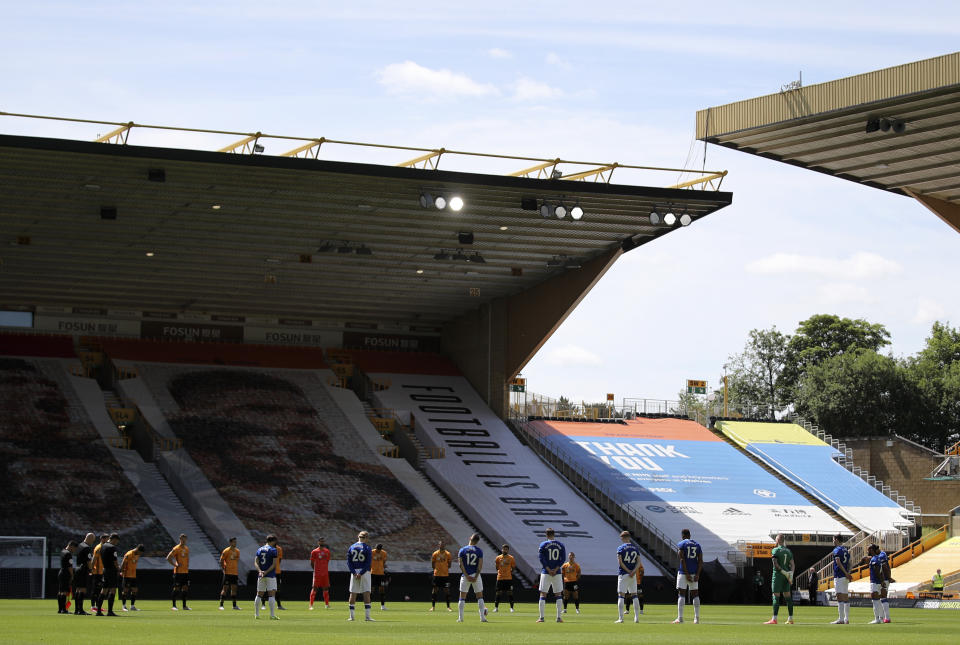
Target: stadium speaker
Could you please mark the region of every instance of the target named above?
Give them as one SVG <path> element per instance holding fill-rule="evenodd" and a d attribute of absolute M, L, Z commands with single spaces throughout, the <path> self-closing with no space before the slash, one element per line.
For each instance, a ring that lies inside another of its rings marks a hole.
<path fill-rule="evenodd" d="M 474 241 L 474 236 L 473 232 L 458 232 L 458 241 L 460 245 L 472 245 Z"/>
<path fill-rule="evenodd" d="M 628 237 L 621 241 L 621 247 L 624 252 L 627 252 L 637 247 L 637 245 L 632 236 Z"/>
<path fill-rule="evenodd" d="M 539 210 L 539 206 L 538 201 L 535 197 L 521 197 L 521 210 L 535 211 Z"/>
<path fill-rule="evenodd" d="M 148 180 L 155 182 L 165 182 L 165 170 L 161 168 L 152 168 L 148 170 Z"/>
<path fill-rule="evenodd" d="M 100 218 L 104 220 L 117 220 L 117 208 L 115 207 L 101 206 L 100 211 Z"/>

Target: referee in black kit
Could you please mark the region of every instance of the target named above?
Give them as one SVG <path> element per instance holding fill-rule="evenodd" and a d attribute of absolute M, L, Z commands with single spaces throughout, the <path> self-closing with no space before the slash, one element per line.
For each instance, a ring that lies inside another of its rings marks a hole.
<path fill-rule="evenodd" d="M 78 543 L 74 540 L 70 540 L 66 546 L 61 552 L 60 557 L 60 568 L 58 572 L 58 614 L 70 614 L 66 607 L 67 599 L 73 580 L 73 555 L 77 551 Z"/>
<path fill-rule="evenodd" d="M 112 533 L 107 541 L 101 548 L 101 560 L 103 567 L 103 590 L 98 599 L 98 615 L 103 617 L 102 606 L 105 595 L 108 603 L 108 609 L 107 616 L 119 616 L 113 610 L 115 599 L 115 594 L 118 584 L 119 568 L 117 544 L 120 542 L 118 533 Z"/>

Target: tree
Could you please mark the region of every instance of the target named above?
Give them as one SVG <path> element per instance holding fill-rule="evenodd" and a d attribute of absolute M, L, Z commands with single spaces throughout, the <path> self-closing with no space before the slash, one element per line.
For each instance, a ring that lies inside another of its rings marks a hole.
<path fill-rule="evenodd" d="M 805 375 L 796 391 L 795 405 L 799 413 L 814 421 L 826 432 L 840 437 L 885 435 L 899 430 L 902 422 L 918 409 L 920 398 L 907 377 L 905 367 L 889 356 L 884 356 L 866 348 L 854 348 L 837 355 L 829 357 L 807 368 Z"/>
<path fill-rule="evenodd" d="M 751 330 L 743 352 L 730 356 L 723 369 L 727 372 L 728 397 L 733 401 L 740 403 L 754 403 L 762 405 L 770 419 L 781 409 L 783 403 L 781 377 L 784 370 L 790 338 L 779 332 L 774 325 L 770 330 Z"/>
<path fill-rule="evenodd" d="M 889 344 L 890 334 L 883 325 L 870 323 L 862 319 L 853 320 L 827 314 L 818 314 L 800 322 L 795 334 L 789 338 L 786 349 L 785 366 L 780 383 L 788 398 L 796 398 L 796 389 L 809 369 L 831 358 L 852 350 L 861 349 L 878 352 L 881 347 Z"/>
<path fill-rule="evenodd" d="M 939 322 L 935 322 L 925 347 L 914 357 L 905 361 L 908 377 L 922 399 L 921 412 L 903 420 L 902 433 L 912 439 L 937 450 L 941 450 L 957 440 L 957 434 L 960 429 L 960 329 L 953 329 Z"/>

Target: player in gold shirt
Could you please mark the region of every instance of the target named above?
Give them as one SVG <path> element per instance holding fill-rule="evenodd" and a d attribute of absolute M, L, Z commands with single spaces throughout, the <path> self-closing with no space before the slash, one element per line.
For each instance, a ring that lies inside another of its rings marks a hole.
<path fill-rule="evenodd" d="M 499 605 L 502 594 L 506 593 L 510 606 L 510 613 L 514 612 L 513 582 L 512 573 L 516 566 L 515 557 L 509 554 L 510 549 L 508 545 L 504 544 L 501 548 L 501 553 L 495 560 L 495 565 L 497 572 L 497 582 L 495 596 L 495 602 L 494 613 L 498 612 Z"/>
<path fill-rule="evenodd" d="M 387 559 L 387 553 L 383 548 L 383 544 L 377 544 L 372 551 L 371 570 L 372 588 L 378 590 L 381 607 L 381 610 L 386 610 L 385 603 L 385 593 L 387 585 L 386 565 Z"/>
<path fill-rule="evenodd" d="M 437 550 L 432 553 L 431 562 L 433 568 L 432 587 L 432 605 L 429 611 L 434 611 L 439 591 L 442 587 L 445 593 L 447 611 L 452 612 L 450 605 L 449 574 L 449 568 L 452 561 L 452 556 L 450 552 L 444 548 L 444 542 L 440 540 L 437 546 Z"/>
<path fill-rule="evenodd" d="M 101 552 L 103 545 L 109 540 L 109 534 L 104 533 L 100 535 L 100 542 L 94 546 L 90 567 L 91 586 L 92 590 L 91 595 L 91 611 L 99 615 L 100 597 L 103 591 L 103 565 L 101 557 Z"/>
<path fill-rule="evenodd" d="M 282 547 L 278 542 L 275 546 L 277 551 L 276 568 L 275 567 L 276 577 L 276 582 L 277 588 L 274 597 L 276 604 L 277 610 L 286 610 L 282 605 L 279 592 L 281 580 L 282 566 L 282 561 L 284 556 Z"/>
<path fill-rule="evenodd" d="M 239 552 L 237 548 L 237 538 L 233 537 L 229 539 L 229 546 L 224 549 L 220 555 L 219 562 L 223 575 L 223 583 L 220 595 L 219 610 L 224 610 L 224 599 L 229 592 L 232 602 L 232 607 L 235 611 L 240 609 L 237 604 L 238 584 L 238 574 Z"/>
<path fill-rule="evenodd" d="M 137 566 L 139 558 L 145 549 L 143 544 L 138 544 L 135 548 L 128 551 L 124 555 L 120 564 L 120 572 L 122 580 L 121 595 L 122 607 L 122 611 L 128 611 L 126 603 L 130 600 L 130 606 L 129 611 L 140 611 L 135 605 L 138 590 L 137 583 Z"/>
<path fill-rule="evenodd" d="M 187 545 L 187 535 L 182 533 L 179 537 L 179 543 L 172 548 L 166 559 L 173 568 L 172 602 L 173 602 L 172 610 L 177 612 L 176 600 L 179 595 L 182 600 L 182 606 L 184 610 L 191 610 L 187 605 L 187 598 L 189 587 L 189 548 Z"/>
<path fill-rule="evenodd" d="M 575 605 L 576 613 L 580 614 L 579 603 L 579 580 L 581 576 L 581 567 L 575 560 L 575 554 L 571 551 L 568 556 L 568 561 L 562 565 L 561 570 L 564 582 L 563 599 L 563 613 L 566 613 L 569 600 L 572 595 Z"/>

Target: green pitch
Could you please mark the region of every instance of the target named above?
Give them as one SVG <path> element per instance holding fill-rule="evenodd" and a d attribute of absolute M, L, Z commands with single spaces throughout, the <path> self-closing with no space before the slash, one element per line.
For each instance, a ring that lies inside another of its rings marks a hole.
<path fill-rule="evenodd" d="M 794 625 L 767 626 L 760 624 L 771 616 L 768 608 L 704 604 L 701 624 L 694 626 L 692 607 L 686 606 L 684 625 L 670 624 L 676 613 L 675 605 L 648 605 L 640 623 L 615 624 L 616 604 L 583 605 L 578 616 L 571 605 L 562 625 L 555 622 L 555 605 L 547 604 L 546 623 L 537 625 L 537 605 L 517 604 L 517 613 L 493 613 L 492 603 L 488 604 L 489 623 L 481 625 L 475 603 L 467 603 L 464 624 L 456 623 L 456 604 L 450 614 L 441 606 L 431 614 L 426 603 L 392 603 L 385 612 L 375 605 L 371 613 L 376 622 L 364 623 L 362 605 L 358 606 L 358 622 L 349 623 L 346 603 L 337 603 L 325 611 L 320 603 L 312 613 L 304 602 L 286 602 L 279 621 L 270 621 L 266 610 L 254 622 L 252 602 L 242 602 L 243 611 L 219 611 L 215 602 L 194 600 L 192 612 L 172 612 L 167 601 L 138 601 L 139 613 L 125 613 L 116 605 L 120 618 L 89 616 L 56 615 L 56 599 L 44 601 L 0 600 L 0 641 L 6 644 L 69 643 L 88 645 L 92 643 L 214 645 L 258 645 L 275 642 L 303 643 L 326 642 L 380 645 L 398 643 L 472 643 L 498 645 L 544 642 L 577 644 L 621 643 L 629 638 L 658 643 L 771 643 L 784 644 L 891 643 L 956 643 L 959 610 L 893 610 L 892 624 L 867 625 L 873 614 L 869 608 L 852 608 L 852 625 L 828 625 L 836 616 L 835 608 L 797 608 Z"/>

